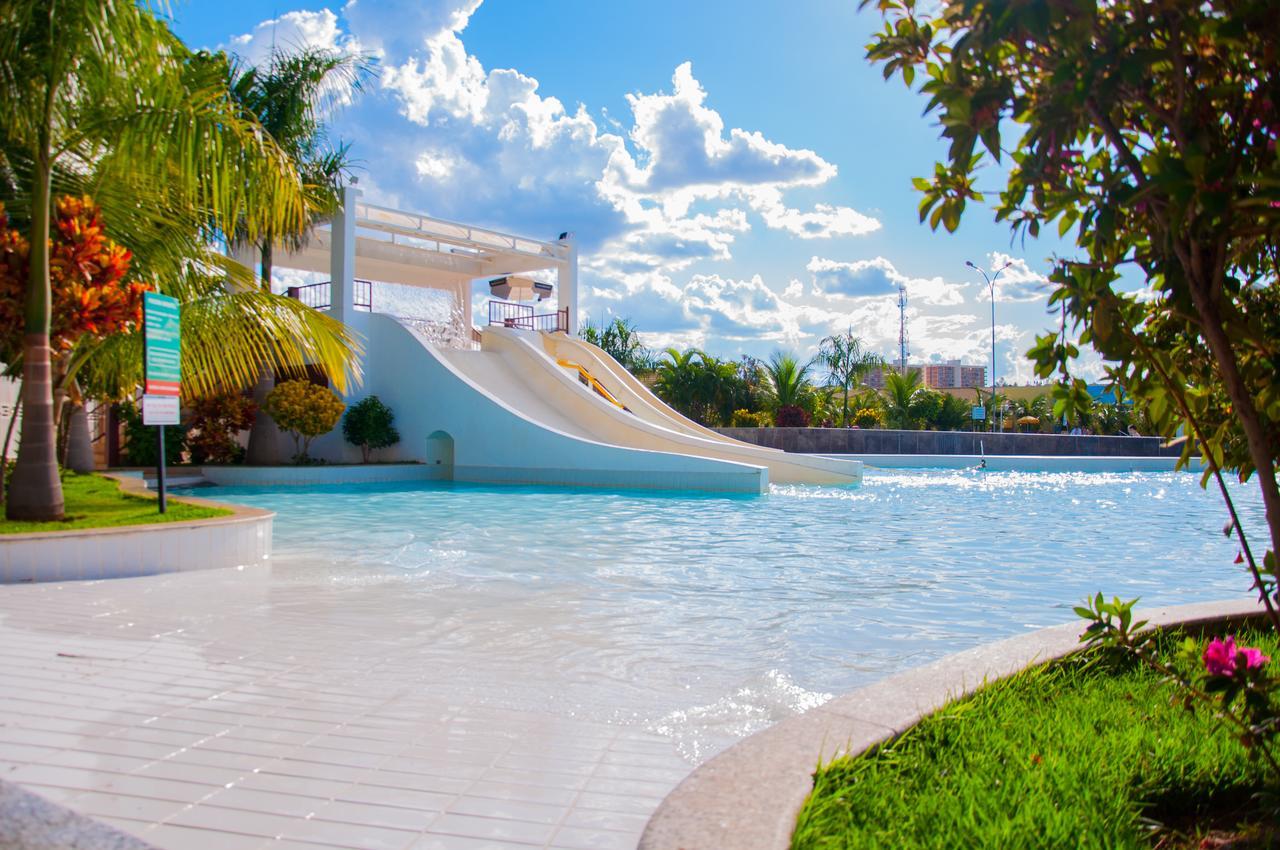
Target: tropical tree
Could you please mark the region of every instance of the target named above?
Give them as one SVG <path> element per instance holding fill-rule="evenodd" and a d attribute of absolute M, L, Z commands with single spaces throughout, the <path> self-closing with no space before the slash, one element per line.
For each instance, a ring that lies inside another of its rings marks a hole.
<path fill-rule="evenodd" d="M 860 383 L 861 379 L 875 368 L 884 366 L 884 358 L 865 349 L 863 341 L 850 331 L 826 337 L 821 342 L 817 359 L 826 369 L 829 384 L 836 386 L 842 391 L 843 397 L 840 420 L 841 425 L 848 425 L 850 389 Z"/>
<path fill-rule="evenodd" d="M 702 351 L 692 348 L 683 352 L 673 347 L 667 347 L 662 353 L 658 361 L 656 372 L 655 392 L 661 399 L 686 416 L 697 419 L 700 415 L 695 411 L 698 401 L 699 362 L 706 356 Z"/>
<path fill-rule="evenodd" d="M 893 369 L 885 372 L 885 385 L 882 395 L 882 404 L 887 427 L 897 429 L 911 429 L 917 427 L 917 416 L 916 395 L 922 390 L 919 370 L 909 370 L 904 374 Z"/>
<path fill-rule="evenodd" d="M 588 342 L 599 347 L 633 373 L 642 373 L 651 371 L 655 364 L 653 355 L 641 340 L 634 324 L 626 318 L 616 317 L 613 321 L 602 328 L 596 326 L 589 321 L 584 324 L 581 330 L 581 336 Z"/>
<path fill-rule="evenodd" d="M 331 213 L 337 207 L 340 189 L 351 168 L 348 145 L 328 146 L 325 120 L 334 107 L 360 88 L 370 69 L 369 59 L 361 54 L 311 47 L 287 52 L 273 51 L 264 67 L 239 64 L 232 67 L 230 85 L 232 96 L 245 112 L 255 118 L 290 159 L 307 191 L 308 212 L 301 226 L 284 229 L 265 227 L 255 243 L 260 256 L 261 288 L 271 293 L 275 249 L 278 244 L 295 249 L 301 245 L 315 219 Z M 267 415 L 257 417 L 249 437 L 248 458 L 251 463 L 273 462 L 274 433 Z M 254 400 L 265 414 L 269 409 L 263 404 L 273 382 L 272 369 L 263 368 L 254 386 Z"/>
<path fill-rule="evenodd" d="M 971 420 L 971 412 L 970 407 L 964 399 L 949 393 L 939 393 L 942 397 L 940 407 L 933 419 L 932 424 L 936 430 L 956 431 L 963 430 Z"/>
<path fill-rule="evenodd" d="M 1255 560 L 1246 544 L 1241 548 L 1277 629 L 1280 616 L 1266 591 L 1280 576 L 1280 496 L 1280 408 L 1275 401 L 1276 362 L 1280 354 L 1280 251 L 1275 238 L 1280 229 L 1280 62 L 1276 62 L 1277 18 L 1273 1 L 1254 0 L 1153 4 L 1132 0 L 1103 4 L 980 4 L 951 0 L 931 19 L 911 0 L 879 0 L 890 21 L 869 47 L 869 56 L 911 85 L 919 73 L 950 149 L 929 178 L 917 179 L 923 218 L 954 231 L 969 201 L 983 200 L 974 176 L 988 158 L 1009 162 L 998 198 L 995 217 L 1032 236 L 1055 221 L 1061 234 L 1073 233 L 1082 257 L 1059 260 L 1053 271 L 1051 304 L 1061 304 L 1082 329 L 1080 340 L 1105 356 L 1109 375 L 1147 412 L 1162 435 L 1189 434 L 1186 452 L 1200 451 L 1225 500 L 1231 499 L 1221 472 L 1258 478 L 1272 554 Z M 1040 377 L 1064 374 L 1077 349 L 1054 333 L 1041 337 L 1031 354 Z M 1084 381 L 1065 377 L 1055 389 L 1055 415 L 1087 404 Z M 1144 293 L 1118 286 L 1124 268 L 1131 268 L 1147 283 Z M 1008 117 L 1021 123 L 1011 151 L 1002 146 L 1001 122 Z"/>
<path fill-rule="evenodd" d="M 809 378 L 811 363 L 802 363 L 792 354 L 776 350 L 763 366 L 766 383 L 767 402 L 775 415 L 775 421 L 781 428 L 791 424 L 806 424 L 811 416 L 815 400 L 815 390 Z"/>
<path fill-rule="evenodd" d="M 55 179 L 89 173 L 127 177 L 132 184 L 159 188 L 150 193 L 181 201 L 185 209 L 200 209 L 207 226 L 229 233 L 238 223 L 251 239 L 268 230 L 288 231 L 305 221 L 306 202 L 301 183 L 282 150 L 232 103 L 215 63 L 193 56 L 156 16 L 139 4 L 93 0 L 10 0 L 0 7 L 0 146 L 5 157 L 0 170 L 12 194 L 6 198 L 12 220 L 21 220 L 31 249 L 28 286 L 24 296 L 22 436 L 6 511 L 12 519 L 51 520 L 62 517 L 63 501 L 57 465 L 50 340 L 51 296 L 49 237 Z M 249 203 L 249 191 L 269 186 L 270 203 Z"/>
<path fill-rule="evenodd" d="M 912 0 L 877 0 L 890 19 L 868 53 L 911 86 L 918 71 L 950 149 L 929 178 L 918 179 L 921 218 L 955 231 L 969 200 L 983 200 L 974 175 L 989 157 L 1009 165 L 987 171 L 1003 177 L 995 217 L 1032 236 L 1056 220 L 1060 236 L 1073 232 L 1079 255 L 1055 262 L 1051 305 L 1061 304 L 1080 330 L 1080 342 L 1102 354 L 1109 379 L 1123 388 L 1165 437 L 1187 434 L 1183 462 L 1198 451 L 1230 514 L 1229 530 L 1273 628 L 1280 631 L 1280 608 L 1274 595 L 1280 580 L 1280 410 L 1276 373 L 1280 357 L 1280 154 L 1280 60 L 1280 20 L 1272 0 L 1207 0 L 1200 2 L 980 3 L 952 0 L 930 17 Z M 1039 377 L 1061 376 L 1054 392 L 1056 416 L 1088 409 L 1086 382 L 1069 374 L 1079 349 L 1056 331 L 1040 337 L 1030 353 Z M 1141 651 L 1130 603 L 1104 603 L 1101 593 L 1078 613 L 1092 621 L 1086 638 Z M 1236 510 L 1225 475 L 1256 481 L 1264 506 L 1267 543 L 1259 556 Z M 1264 726 L 1245 722 L 1244 744 L 1265 743 L 1280 725 L 1272 711 Z M 1000 140 L 1005 117 L 1020 123 L 1011 151 Z M 1146 283 L 1138 292 L 1121 280 L 1126 268 Z M 1224 717 L 1238 687 L 1217 709 Z"/>

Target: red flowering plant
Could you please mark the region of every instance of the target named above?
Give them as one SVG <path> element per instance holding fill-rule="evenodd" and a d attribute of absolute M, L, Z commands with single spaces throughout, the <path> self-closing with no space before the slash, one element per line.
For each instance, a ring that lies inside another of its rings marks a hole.
<path fill-rule="evenodd" d="M 99 209 L 88 197 L 64 196 L 57 201 L 51 246 L 50 267 L 52 290 L 51 344 L 55 352 L 69 352 L 83 336 L 101 337 L 135 329 L 142 320 L 142 293 L 151 288 L 147 284 L 126 281 L 132 258 L 131 251 L 108 238 Z M 4 208 L 0 203 L 0 344 L 6 354 L 20 350 L 24 323 L 22 309 L 28 276 L 29 246 L 19 230 L 11 229 Z"/>
<path fill-rule="evenodd" d="M 51 315 L 50 343 L 53 350 L 54 388 L 58 403 L 67 395 L 68 376 L 74 372 L 74 362 L 87 353 L 82 343 L 136 330 L 142 322 L 142 295 L 152 287 L 144 283 L 127 280 L 132 260 L 131 252 L 108 237 L 99 207 L 88 197 L 63 196 L 57 200 L 50 241 Z M 25 321 L 23 312 L 27 282 L 30 246 L 19 230 L 11 228 L 7 212 L 0 203 L 0 359 L 12 366 L 21 355 Z"/>

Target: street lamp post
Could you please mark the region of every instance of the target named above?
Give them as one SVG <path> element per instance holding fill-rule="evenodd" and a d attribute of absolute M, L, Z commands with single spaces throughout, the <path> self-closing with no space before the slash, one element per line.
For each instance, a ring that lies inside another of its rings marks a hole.
<path fill-rule="evenodd" d="M 991 299 L 992 337 L 991 353 L 992 361 L 992 390 L 989 405 L 992 409 L 992 415 L 995 416 L 996 377 L 996 351 L 995 318 L 994 285 L 1002 272 L 1012 265 L 1012 261 L 1006 263 L 994 272 L 993 276 L 988 276 L 987 272 L 971 261 L 966 261 L 966 265 L 982 274 L 988 285 Z M 1002 415 L 998 426 L 1002 432 Z"/>

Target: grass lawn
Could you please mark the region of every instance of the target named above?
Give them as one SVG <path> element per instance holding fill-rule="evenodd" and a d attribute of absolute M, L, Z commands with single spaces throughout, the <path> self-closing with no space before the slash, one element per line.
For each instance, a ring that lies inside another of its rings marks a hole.
<path fill-rule="evenodd" d="M 58 522 L 19 522 L 6 520 L 0 514 L 0 534 L 53 531 L 184 521 L 229 515 L 229 510 L 193 506 L 169 498 L 166 513 L 159 515 L 156 500 L 122 493 L 116 482 L 102 476 L 65 473 L 62 480 L 64 493 L 66 519 Z"/>
<path fill-rule="evenodd" d="M 1199 846 L 1196 836 L 1210 820 L 1227 829 L 1250 818 L 1252 794 L 1263 788 L 1267 777 L 1261 761 L 1251 761 L 1242 746 L 1204 711 L 1191 712 L 1169 701 L 1173 691 L 1145 668 L 1093 656 L 1066 660 L 1017 675 L 940 710 L 891 743 L 861 757 L 838 759 L 816 772 L 815 789 L 800 813 L 792 842 L 794 850 L 849 848 L 1141 848 Z M 1276 636 L 1250 634 L 1245 644 L 1260 646 L 1280 664 Z M 1168 636 L 1163 644 L 1172 654 L 1177 642 Z"/>

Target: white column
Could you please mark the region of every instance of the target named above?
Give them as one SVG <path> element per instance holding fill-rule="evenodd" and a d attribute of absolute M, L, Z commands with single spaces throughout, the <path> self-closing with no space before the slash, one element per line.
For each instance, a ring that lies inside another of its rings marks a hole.
<path fill-rule="evenodd" d="M 340 195 L 340 206 L 333 218 L 331 227 L 330 314 L 339 321 L 349 325 L 355 311 L 353 305 L 356 250 L 356 204 L 361 192 L 353 186 L 343 186 Z"/>
<path fill-rule="evenodd" d="M 572 233 L 565 233 L 558 241 L 568 248 L 567 257 L 557 269 L 558 287 L 557 298 L 560 309 L 567 308 L 568 333 L 576 336 L 578 329 L 578 250 Z"/>
<path fill-rule="evenodd" d="M 260 252 L 256 245 L 248 242 L 237 242 L 228 246 L 228 256 L 236 262 L 246 267 L 250 275 L 250 287 L 256 285 L 257 277 L 260 271 Z"/>

